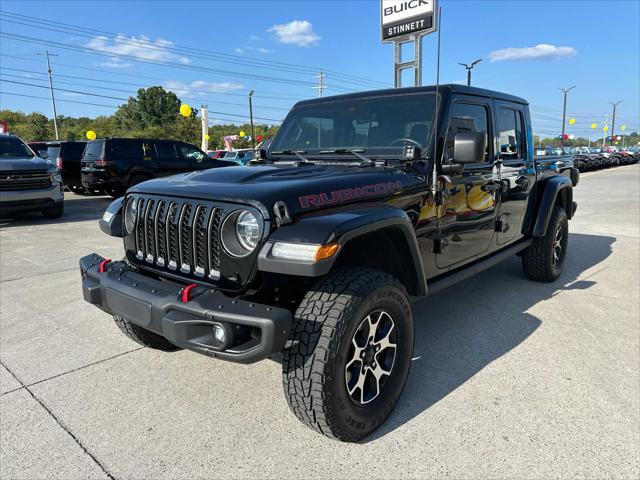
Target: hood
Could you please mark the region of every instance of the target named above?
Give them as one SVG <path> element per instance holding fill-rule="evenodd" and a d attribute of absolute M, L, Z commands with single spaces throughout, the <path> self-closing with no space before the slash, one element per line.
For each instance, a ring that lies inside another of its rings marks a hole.
<path fill-rule="evenodd" d="M 51 169 L 53 165 L 52 163 L 40 157 L 35 156 L 33 157 L 4 157 L 0 159 L 0 171 L 5 172 L 32 170 L 42 169 L 47 170 Z"/>
<path fill-rule="evenodd" d="M 218 168 L 178 175 L 168 178 L 151 180 L 137 185 L 129 191 L 135 192 L 222 201 L 253 205 L 261 208 L 268 218 L 275 202 L 283 201 L 291 214 L 310 211 L 358 201 L 377 199 L 381 200 L 424 183 L 416 175 L 397 168 L 313 165 L 315 166 L 273 166 L 242 166 Z"/>

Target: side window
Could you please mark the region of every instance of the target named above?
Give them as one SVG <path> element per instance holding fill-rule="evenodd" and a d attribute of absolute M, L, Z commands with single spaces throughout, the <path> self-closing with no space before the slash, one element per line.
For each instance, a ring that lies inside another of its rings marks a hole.
<path fill-rule="evenodd" d="M 484 105 L 461 103 L 459 102 L 454 104 L 452 111 L 448 129 L 446 145 L 446 157 L 450 162 L 453 158 L 454 146 L 454 139 L 456 134 L 462 132 L 481 132 L 485 134 L 486 147 L 484 160 L 488 163 L 490 152 L 490 143 L 488 133 L 488 110 Z"/>
<path fill-rule="evenodd" d="M 117 141 L 112 143 L 112 152 L 114 156 L 122 158 L 139 158 L 143 156 L 142 143 L 138 141 Z"/>
<path fill-rule="evenodd" d="M 167 142 L 158 142 L 154 144 L 157 158 L 162 158 L 177 159 L 178 157 L 174 144 Z"/>
<path fill-rule="evenodd" d="M 200 162 L 204 161 L 208 156 L 192 145 L 186 144 L 179 144 L 179 146 L 182 156 L 187 159 L 194 160 Z"/>
<path fill-rule="evenodd" d="M 501 156 L 504 159 L 519 159 L 523 158 L 524 147 L 522 125 L 522 115 L 520 111 L 507 108 L 498 108 L 498 120 L 499 141 Z"/>

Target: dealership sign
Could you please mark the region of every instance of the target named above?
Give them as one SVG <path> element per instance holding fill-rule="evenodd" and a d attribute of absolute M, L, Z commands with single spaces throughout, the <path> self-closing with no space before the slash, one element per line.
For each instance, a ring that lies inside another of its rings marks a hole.
<path fill-rule="evenodd" d="M 435 13 L 435 6 L 436 0 L 381 0 L 381 35 L 382 41 L 404 41 L 412 37 L 424 35 L 432 32 L 436 30 Z"/>

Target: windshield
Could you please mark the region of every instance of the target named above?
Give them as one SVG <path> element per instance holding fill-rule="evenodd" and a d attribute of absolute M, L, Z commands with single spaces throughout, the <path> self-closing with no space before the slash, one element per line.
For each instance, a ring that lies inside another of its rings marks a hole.
<path fill-rule="evenodd" d="M 0 137 L 0 157 L 31 157 L 35 156 L 34 152 L 25 144 L 19 139 L 15 137 Z"/>
<path fill-rule="evenodd" d="M 425 148 L 430 137 L 434 111 L 435 95 L 431 93 L 378 96 L 363 98 L 350 98 L 311 103 L 294 108 L 287 117 L 271 145 L 269 151 L 275 153 L 288 150 L 302 151 L 311 154 L 340 149 L 360 150 L 375 154 L 399 155 L 403 153 L 404 146 L 411 145 Z"/>
<path fill-rule="evenodd" d="M 225 153 L 223 158 L 228 159 L 232 159 L 236 157 L 237 156 L 237 152 L 233 151 L 229 151 Z"/>

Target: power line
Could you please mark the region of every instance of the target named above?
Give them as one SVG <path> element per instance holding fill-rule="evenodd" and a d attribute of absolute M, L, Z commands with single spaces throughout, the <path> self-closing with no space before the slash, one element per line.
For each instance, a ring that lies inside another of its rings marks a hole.
<path fill-rule="evenodd" d="M 113 58 L 120 58 L 141 63 L 160 66 L 182 70 L 186 70 L 197 71 L 207 73 L 214 73 L 225 76 L 244 78 L 248 77 L 257 80 L 294 85 L 309 86 L 314 86 L 310 82 L 279 77 L 274 77 L 217 69 L 201 66 L 180 64 L 176 62 L 144 60 L 131 55 L 115 54 L 111 53 L 107 54 L 97 50 L 85 47 L 78 47 L 66 43 L 53 41 L 6 32 L 0 32 L 0 37 L 6 38 L 21 42 L 54 47 L 72 51 L 87 53 L 104 57 Z M 350 91 L 349 89 L 339 88 L 342 90 Z"/>
<path fill-rule="evenodd" d="M 82 95 L 119 100 L 127 102 L 129 100 L 119 97 L 107 96 L 93 93 L 67 89 L 63 89 L 55 87 L 53 90 L 61 91 L 71 93 Z M 0 79 L 0 82 L 4 82 L 40 88 L 47 88 L 46 86 L 31 84 L 24 82 L 19 82 L 17 81 Z M 221 112 L 212 112 L 214 111 L 210 112 L 219 115 L 236 117 L 245 118 L 249 118 L 245 116 Z M 260 120 L 268 121 L 281 122 L 281 119 L 275 119 L 260 117 L 253 117 Z"/>
<path fill-rule="evenodd" d="M 116 109 L 120 107 L 117 106 L 109 105 L 92 103 L 88 102 L 77 101 L 62 99 L 58 99 L 58 102 L 62 102 L 79 104 L 103 107 Z M 50 99 L 47 97 L 37 96 L 18 93 L 12 92 L 0 91 L 0 95 L 7 95 L 23 97 L 27 98 L 48 100 Z"/>
<path fill-rule="evenodd" d="M 128 90 L 92 85 L 84 83 L 70 82 L 56 80 L 57 84 L 71 85 L 88 87 L 100 90 L 106 90 L 126 93 L 134 97 L 136 93 Z M 203 101 L 215 103 L 220 105 L 224 105 L 245 107 L 244 104 L 229 102 L 203 98 L 199 98 L 198 101 Z M 13 75 L 0 72 L 0 76 L 10 77 L 14 78 L 27 79 L 31 81 L 47 81 L 44 79 L 34 79 L 34 78 L 17 75 Z M 260 105 L 255 108 L 284 111 L 289 111 L 290 108 L 281 107 L 265 106 Z M 4 69 L 0 66 L 0 70 Z"/>
<path fill-rule="evenodd" d="M 155 81 L 162 83 L 168 80 L 155 77 L 119 72 L 106 72 L 102 70 L 74 65 L 59 63 L 55 62 L 56 67 L 65 67 L 99 72 L 105 74 L 124 75 L 130 77 L 142 78 Z M 97 82 L 115 84 L 135 86 L 145 88 L 149 86 L 148 84 L 135 83 L 101 79 L 86 77 L 82 77 L 75 75 L 65 75 L 57 73 L 56 77 L 95 81 Z M 185 91 L 191 93 L 234 96 L 246 97 L 246 94 L 241 93 L 208 91 L 193 89 L 185 86 L 180 88 L 176 88 L 176 90 Z M 254 96 L 265 99 L 286 100 L 302 100 L 301 96 L 284 96 L 273 96 L 256 94 Z M 40 75 L 45 75 L 41 72 L 0 66 L 0 70 L 7 70 Z M 17 56 L 0 53 L 0 57 L 19 58 Z M 24 59 L 20 58 L 20 60 L 31 60 L 29 59 Z M 164 87 L 166 90 L 171 88 Z"/>
<path fill-rule="evenodd" d="M 92 33 L 114 40 L 114 43 L 120 43 L 138 46 L 150 50 L 188 55 L 198 58 L 202 58 L 219 61 L 223 60 L 228 63 L 233 63 L 245 66 L 251 64 L 265 68 L 283 71 L 296 71 L 300 73 L 313 73 L 319 68 L 295 64 L 254 58 L 176 45 L 174 44 L 157 46 L 147 39 L 140 40 L 134 37 L 96 29 L 92 29 Z M 38 28 L 64 33 L 73 30 L 76 35 L 94 40 L 95 36 L 88 35 L 86 26 L 79 26 L 61 22 L 54 22 L 50 20 L 6 11 L 0 11 L 0 15 L 6 16 L 1 21 L 28 26 L 38 24 Z M 368 78 L 351 74 L 323 69 L 337 78 L 341 78 L 350 83 L 373 86 L 378 88 L 390 86 L 387 82 L 378 81 Z M 55 26 L 63 26 L 64 30 L 52 28 Z"/>

